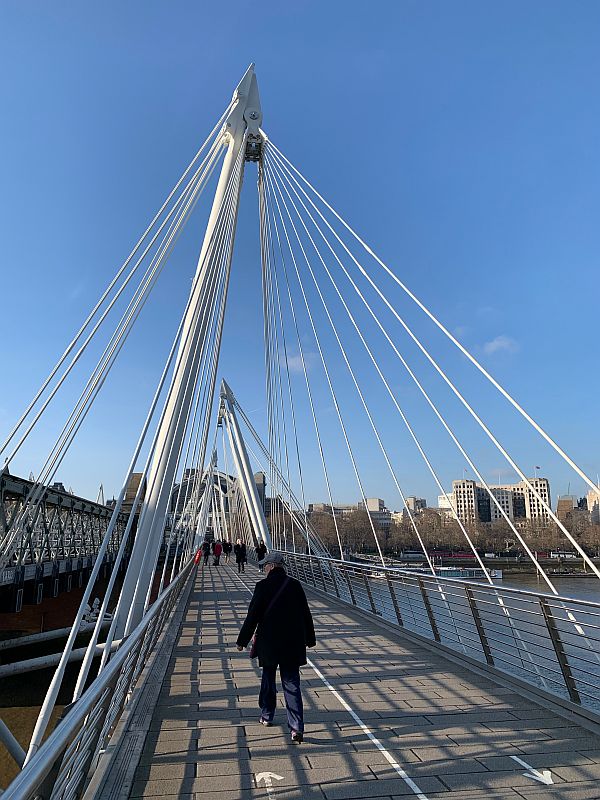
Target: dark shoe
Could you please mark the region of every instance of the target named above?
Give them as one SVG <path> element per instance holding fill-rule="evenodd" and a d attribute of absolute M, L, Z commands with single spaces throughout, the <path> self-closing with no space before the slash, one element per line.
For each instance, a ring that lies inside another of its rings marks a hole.
<path fill-rule="evenodd" d="M 263 717 L 261 716 L 259 720 L 259 723 L 267 727 L 268 727 L 272 726 L 272 722 L 271 722 Z"/>
<path fill-rule="evenodd" d="M 292 730 L 291 735 L 291 739 L 292 743 L 299 744 L 303 742 L 303 733 L 299 731 Z"/>

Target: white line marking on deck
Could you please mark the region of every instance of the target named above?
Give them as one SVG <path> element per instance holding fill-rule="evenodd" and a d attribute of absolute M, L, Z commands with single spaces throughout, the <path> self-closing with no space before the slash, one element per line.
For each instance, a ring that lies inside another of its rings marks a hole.
<path fill-rule="evenodd" d="M 509 756 L 515 761 L 528 770 L 527 772 L 523 773 L 524 776 L 540 782 L 541 783 L 547 785 L 551 785 L 554 783 L 551 775 L 551 770 L 545 770 L 539 771 L 517 756 Z"/>
<path fill-rule="evenodd" d="M 330 683 L 314 663 L 310 659 L 306 659 L 308 664 L 315 673 L 351 716 L 364 733 L 383 755 L 391 766 L 413 792 L 419 800 L 428 800 L 427 796 L 423 793 L 419 787 L 408 775 L 389 752 L 338 692 Z M 240 581 L 251 595 L 252 593 L 245 581 L 237 575 L 233 573 Z"/>
<path fill-rule="evenodd" d="M 256 775 L 256 779 L 257 787 L 261 781 L 264 781 L 265 785 L 268 795 L 272 795 L 273 791 L 272 786 L 272 780 L 283 780 L 283 777 L 271 772 L 263 772 Z"/>

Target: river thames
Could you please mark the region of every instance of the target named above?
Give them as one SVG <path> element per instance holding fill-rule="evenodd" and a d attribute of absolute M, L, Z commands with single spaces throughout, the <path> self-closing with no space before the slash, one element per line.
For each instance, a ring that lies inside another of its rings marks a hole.
<path fill-rule="evenodd" d="M 551 578 L 557 590 L 561 596 L 575 598 L 600 603 L 600 578 L 592 577 L 565 577 Z M 514 575 L 505 575 L 502 581 L 498 581 L 499 586 L 509 587 L 536 592 L 550 593 L 544 580 L 533 575 Z"/>

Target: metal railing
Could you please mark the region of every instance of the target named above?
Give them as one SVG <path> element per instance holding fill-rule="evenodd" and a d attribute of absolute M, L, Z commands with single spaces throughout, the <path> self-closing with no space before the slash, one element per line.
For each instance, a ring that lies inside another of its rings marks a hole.
<path fill-rule="evenodd" d="M 77 702 L 72 705 L 49 737 L 2 795 L 2 800 L 71 800 L 82 796 L 100 756 L 116 727 L 120 716 L 130 697 L 131 693 L 184 586 L 192 568 L 191 562 L 162 593 L 148 610 L 140 623 Z"/>
<path fill-rule="evenodd" d="M 400 569 L 287 553 L 285 557 L 289 573 L 305 583 L 413 633 L 442 644 L 458 652 L 596 713 L 600 712 L 600 603 L 550 595 L 473 581 L 460 580 Z"/>

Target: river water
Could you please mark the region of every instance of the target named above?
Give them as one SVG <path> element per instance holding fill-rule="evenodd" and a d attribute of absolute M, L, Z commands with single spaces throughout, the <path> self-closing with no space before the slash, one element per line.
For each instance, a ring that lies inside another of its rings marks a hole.
<path fill-rule="evenodd" d="M 568 597 L 600 603 L 600 580 L 596 576 L 581 578 L 560 577 L 552 580 L 560 596 Z M 551 593 L 545 581 L 533 575 L 516 575 L 505 575 L 502 581 L 498 581 L 499 586 L 508 587 L 547 594 Z"/>

